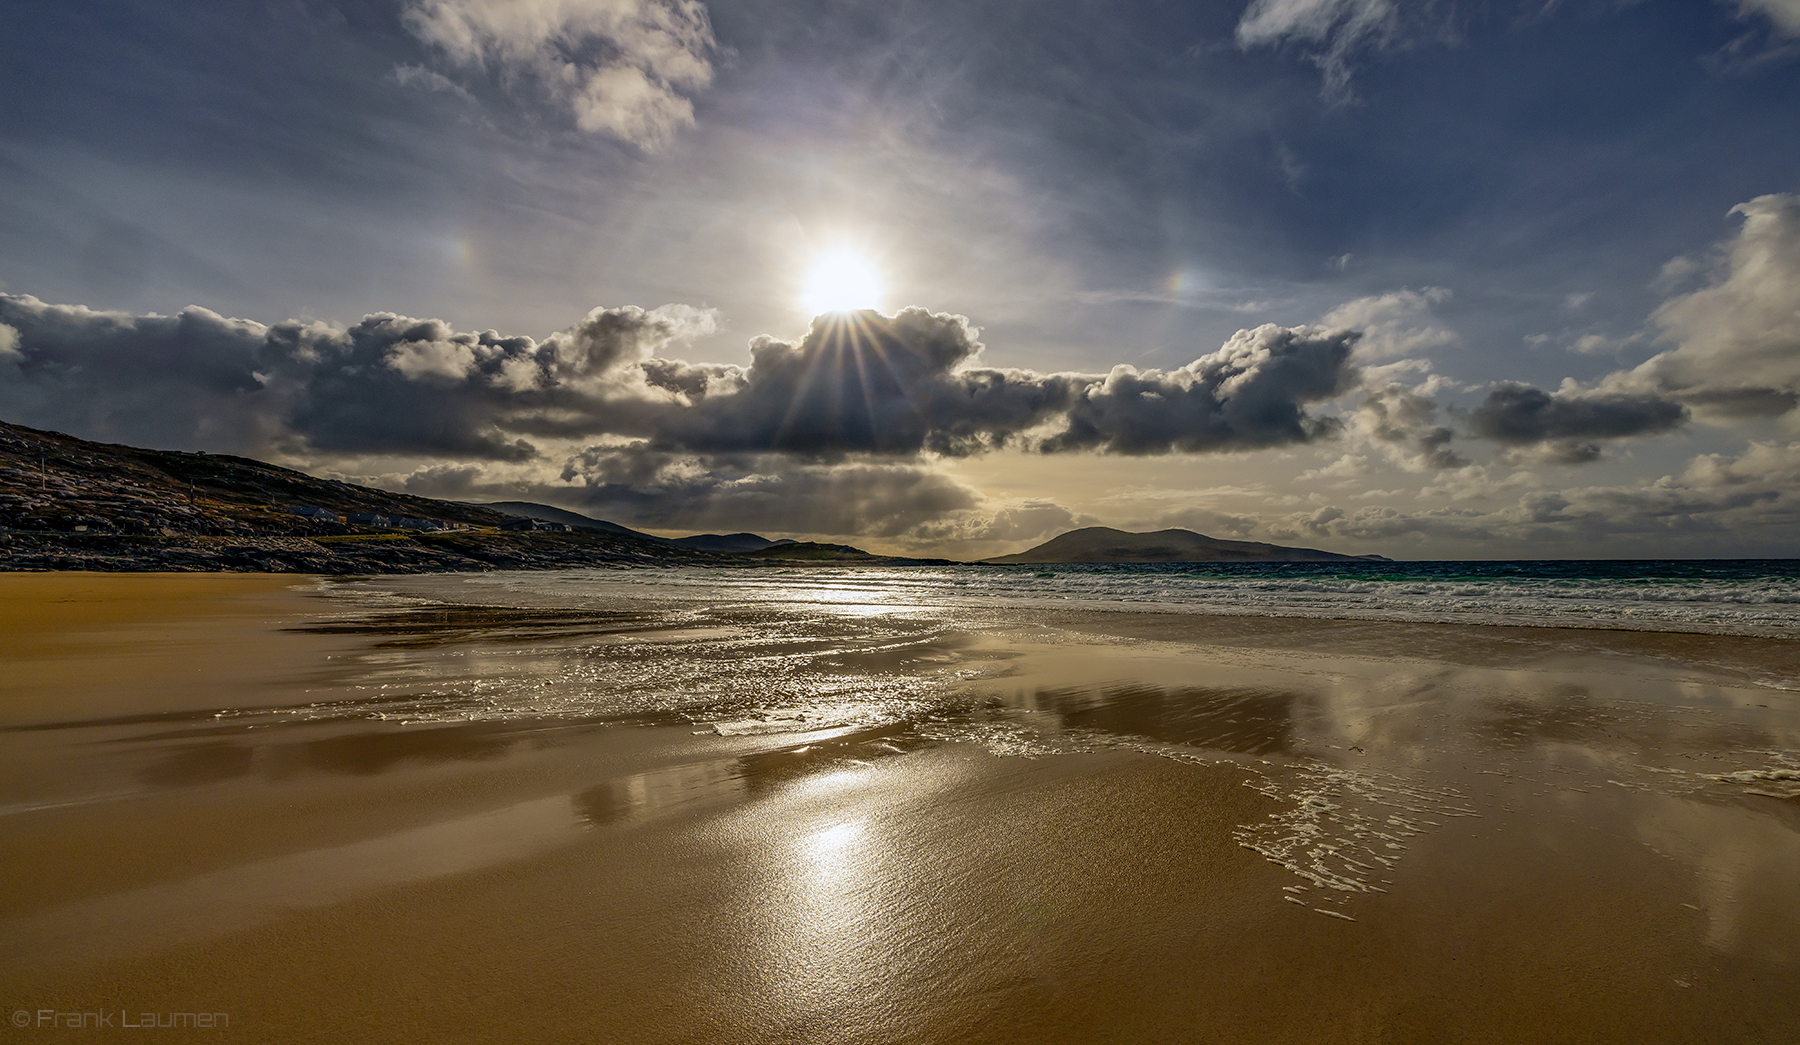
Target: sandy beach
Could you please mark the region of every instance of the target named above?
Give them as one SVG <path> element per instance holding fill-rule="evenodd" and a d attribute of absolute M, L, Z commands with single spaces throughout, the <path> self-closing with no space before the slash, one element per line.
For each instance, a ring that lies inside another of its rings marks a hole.
<path fill-rule="evenodd" d="M 121 1020 L 225 1013 L 165 1034 L 267 1041 L 970 1042 L 1773 1042 L 1800 1035 L 1800 656 L 1792 641 L 1745 637 L 937 605 L 902 600 L 666 601 L 655 590 L 579 600 L 465 576 L 333 581 L 288 576 L 0 574 L 0 997 L 18 1040 L 112 1034 Z"/>

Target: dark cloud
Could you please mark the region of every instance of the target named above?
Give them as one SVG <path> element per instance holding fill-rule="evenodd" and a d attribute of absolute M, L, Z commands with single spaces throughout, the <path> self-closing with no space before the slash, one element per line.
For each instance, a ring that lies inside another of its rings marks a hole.
<path fill-rule="evenodd" d="M 759 337 L 751 346 L 749 367 L 691 363 L 667 357 L 667 350 L 714 327 L 710 313 L 683 307 L 595 309 L 578 325 L 544 339 L 455 330 L 442 321 L 379 313 L 345 329 L 293 322 L 265 326 L 192 307 L 176 317 L 130 316 L 0 294 L 0 321 L 16 331 L 15 346 L 0 364 L 17 368 L 0 397 L 10 416 L 55 427 L 85 417 L 80 434 L 133 441 L 146 438 L 248 453 L 279 447 L 298 453 L 405 455 L 498 461 L 528 461 L 544 439 L 637 438 L 658 454 L 779 455 L 823 461 L 851 456 L 968 455 L 1012 445 L 1034 445 L 1049 453 L 1089 450 L 1129 454 L 1231 451 L 1306 442 L 1335 431 L 1333 420 L 1309 415 L 1306 405 L 1338 395 L 1357 380 L 1349 359 L 1357 334 L 1348 331 L 1268 326 L 1237 333 L 1220 350 L 1172 371 L 1116 367 L 1110 374 L 1044 373 L 978 366 L 982 347 L 966 318 L 918 309 L 820 318 L 798 343 Z"/>
<path fill-rule="evenodd" d="M 530 437 L 594 434 L 647 427 L 646 414 L 671 397 L 647 385 L 639 366 L 653 351 L 712 326 L 710 315 L 686 307 L 595 309 L 578 325 L 539 342 L 529 337 L 455 331 L 441 321 L 374 313 L 348 329 L 298 321 L 266 326 L 191 307 L 176 316 L 139 316 L 45 303 L 29 296 L 0 295 L 0 322 L 13 330 L 14 349 L 0 363 L 15 371 L 0 387 L 0 406 L 10 418 L 98 438 L 249 453 L 401 454 L 518 461 L 537 454 Z"/>
<path fill-rule="evenodd" d="M 1470 427 L 1476 435 L 1509 446 L 1629 437 L 1667 432 L 1684 424 L 1688 417 L 1687 408 L 1679 403 L 1650 394 L 1552 393 L 1527 385 L 1507 384 L 1494 389 L 1469 416 Z"/>
<path fill-rule="evenodd" d="M 623 520 L 647 528 L 896 536 L 961 519 L 983 506 L 983 497 L 973 489 L 924 465 L 872 462 L 816 464 L 751 455 L 696 456 L 655 450 L 643 443 L 589 447 L 568 457 L 557 483 L 540 477 L 521 482 L 486 476 L 480 469 L 463 466 L 431 466 L 386 484 L 429 496 L 546 501 L 603 518 Z"/>
<path fill-rule="evenodd" d="M 689 395 L 702 384 L 710 390 L 661 424 L 653 440 L 661 447 L 702 452 L 776 452 L 821 456 L 850 452 L 963 456 L 1027 442 L 1048 453 L 1090 450 L 1128 454 L 1230 451 L 1305 442 L 1334 431 L 1331 420 L 1308 415 L 1305 405 L 1338 395 L 1356 380 L 1349 360 L 1356 333 L 1267 325 L 1235 335 L 1218 351 L 1170 372 L 1117 366 L 1110 374 L 1046 373 L 976 366 L 982 346 L 965 318 L 912 308 L 890 317 L 871 312 L 821 318 L 798 344 L 762 337 L 752 344 L 750 368 L 653 368 L 651 383 Z"/>
<path fill-rule="evenodd" d="M 1302 327 L 1285 329 L 1271 324 L 1236 333 L 1219 351 L 1173 371 L 1141 371 L 1118 365 L 1105 379 L 1088 385 L 1069 408 L 1067 430 L 1044 441 L 1048 452 L 1097 448 L 1110 452 L 1132 454 L 1242 450 L 1308 442 L 1335 433 L 1339 424 L 1334 418 L 1309 416 L 1304 405 L 1333 398 L 1353 387 L 1358 375 L 1349 358 L 1359 336 L 1355 331 Z"/>
<path fill-rule="evenodd" d="M 1468 464 L 1468 460 L 1450 448 L 1455 433 L 1437 420 L 1439 409 L 1436 402 L 1420 391 L 1398 383 L 1391 383 L 1370 392 L 1358 408 L 1359 420 L 1370 437 L 1399 448 L 1406 465 L 1418 470 L 1456 468 Z"/>
<path fill-rule="evenodd" d="M 983 348 L 965 318 L 910 307 L 890 317 L 870 311 L 818 318 L 805 338 L 793 343 L 763 336 L 752 342 L 750 367 L 694 367 L 662 361 L 648 370 L 650 382 L 688 397 L 691 407 L 672 411 L 653 438 L 659 447 L 711 453 L 777 452 L 813 457 L 859 452 L 901 456 L 926 451 L 961 456 L 1001 446 L 1068 409 L 1084 379 L 1077 375 L 1038 375 L 1027 371 L 987 369 L 972 365 Z"/>

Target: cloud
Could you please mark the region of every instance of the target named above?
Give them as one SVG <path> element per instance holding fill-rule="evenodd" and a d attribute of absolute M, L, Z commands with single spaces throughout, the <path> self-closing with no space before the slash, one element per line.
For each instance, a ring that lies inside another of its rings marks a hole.
<path fill-rule="evenodd" d="M 962 544 L 1039 541 L 1074 528 L 1097 525 L 1100 521 L 1092 516 L 1075 512 L 1053 501 L 1042 499 L 1027 499 L 1015 502 L 996 504 L 988 502 L 973 510 L 963 511 L 919 526 L 907 535 L 915 542 L 954 542 Z"/>
<path fill-rule="evenodd" d="M 437 49 L 455 68 L 493 72 L 505 87 L 528 81 L 571 113 L 579 130 L 621 139 L 650 151 L 660 148 L 695 120 L 689 94 L 709 86 L 713 75 L 711 55 L 717 48 L 706 7 L 695 0 L 408 0 L 401 18 L 412 35 Z M 401 66 L 396 78 L 436 89 L 436 81 Z"/>
<path fill-rule="evenodd" d="M 76 430 L 87 437 L 252 454 L 405 454 L 496 460 L 526 460 L 537 453 L 527 437 L 588 434 L 621 425 L 670 396 L 647 386 L 638 363 L 679 341 L 711 330 L 711 314 L 686 307 L 596 309 L 578 325 L 537 343 L 530 337 L 456 331 L 441 321 L 374 313 L 348 329 L 294 321 L 268 326 L 191 307 L 175 316 L 140 316 L 43 303 L 34 297 L 0 294 L 0 320 L 18 330 L 18 377 L 0 386 L 0 406 L 10 418 Z"/>
<path fill-rule="evenodd" d="M 970 530 L 967 520 L 985 505 L 980 493 L 925 464 L 884 462 L 806 463 L 768 455 L 693 455 L 658 451 L 642 441 L 584 447 L 566 456 L 558 474 L 506 465 L 433 465 L 406 474 L 364 477 L 375 484 L 422 495 L 466 499 L 525 499 L 549 503 L 647 528 L 892 537 L 946 529 Z"/>
<path fill-rule="evenodd" d="M 716 329 L 713 313 L 684 306 L 596 308 L 577 325 L 544 338 L 456 330 L 441 321 L 377 312 L 344 330 L 318 322 L 265 325 L 191 308 L 174 317 L 103 312 L 0 294 L 0 319 L 18 331 L 18 379 L 0 387 L 0 408 L 21 419 L 76 427 L 89 436 L 193 445 L 245 453 L 396 455 L 502 461 L 532 460 L 545 442 L 595 439 L 638 440 L 657 453 L 699 455 L 777 454 L 824 462 L 852 456 L 970 455 L 1008 446 L 1137 454 L 1220 452 L 1302 443 L 1336 432 L 1334 419 L 1310 415 L 1307 405 L 1338 395 L 1355 383 L 1354 331 L 1266 326 L 1239 332 L 1216 352 L 1167 372 L 1119 366 L 1109 374 L 1041 373 L 979 366 L 981 345 L 966 318 L 918 309 L 821 318 L 795 343 L 766 337 L 751 342 L 749 366 L 693 363 L 669 356 L 672 348 Z"/>
<path fill-rule="evenodd" d="M 1708 548 L 1717 553 L 1724 539 L 1737 549 L 1785 545 L 1800 517 L 1800 443 L 1752 442 L 1741 455 L 1699 455 L 1680 473 L 1635 486 L 1592 486 L 1557 490 L 1529 489 L 1497 507 L 1481 507 L 1479 502 L 1519 484 L 1492 481 L 1485 468 L 1470 467 L 1470 487 L 1459 492 L 1456 506 L 1409 513 L 1390 506 L 1371 506 L 1353 511 L 1330 505 L 1270 521 L 1265 530 L 1278 539 L 1375 540 L 1409 538 L 1588 547 L 1603 539 L 1613 551 L 1666 549 L 1671 538 L 1709 541 Z"/>
<path fill-rule="evenodd" d="M 1467 419 L 1474 434 L 1514 449 L 1509 460 L 1580 464 L 1603 457 L 1599 441 L 1663 433 L 1681 427 L 1691 416 L 1714 421 L 1783 416 L 1800 407 L 1800 196 L 1773 193 L 1732 208 L 1745 221 L 1738 234 L 1715 249 L 1706 286 L 1668 298 L 1650 317 L 1661 341 L 1675 344 L 1636 367 L 1612 372 L 1587 388 L 1571 379 L 1555 392 L 1509 382 L 1493 389 Z M 1617 350 L 1639 338 L 1608 339 L 1595 335 L 1575 342 L 1576 351 Z M 1678 259 L 1663 270 L 1685 280 L 1701 267 L 1688 259 Z"/>
<path fill-rule="evenodd" d="M 770 531 L 783 533 L 850 534 L 884 537 L 901 535 L 953 513 L 977 508 L 983 500 L 976 490 L 925 465 L 859 461 L 817 465 L 755 455 L 692 455 L 659 453 L 639 444 L 622 447 L 594 447 L 570 457 L 560 478 L 575 487 L 559 487 L 559 502 L 603 514 L 619 515 L 649 527 Z"/>
<path fill-rule="evenodd" d="M 1414 388 L 1398 383 L 1390 383 L 1372 390 L 1359 406 L 1351 424 L 1354 431 L 1386 446 L 1402 466 L 1414 471 L 1439 470 L 1466 466 L 1469 461 L 1450 447 L 1455 432 L 1438 422 L 1438 405 L 1430 396 L 1430 386 Z"/>
<path fill-rule="evenodd" d="M 397 64 L 390 75 L 394 82 L 400 86 L 436 93 L 445 92 L 454 94 L 466 100 L 472 100 L 470 93 L 464 88 L 440 73 L 417 64 Z"/>
<path fill-rule="evenodd" d="M 1652 395 L 1612 394 L 1563 390 L 1554 394 L 1526 385 L 1508 383 L 1495 388 L 1469 416 L 1470 427 L 1477 436 L 1510 446 L 1522 446 L 1559 440 L 1612 439 L 1671 431 L 1686 421 L 1688 414 L 1683 405 Z"/>
<path fill-rule="evenodd" d="M 982 368 L 977 333 L 964 317 L 911 308 L 888 317 L 872 311 L 819 319 L 798 343 L 762 337 L 752 342 L 749 368 L 653 361 L 645 365 L 648 384 L 680 396 L 681 407 L 663 411 L 649 437 L 659 449 L 706 453 L 778 452 L 819 458 L 850 453 L 965 456 L 1010 446 L 1029 446 L 1050 453 L 1090 450 L 1134 455 L 1230 451 L 1305 442 L 1333 432 L 1332 420 L 1309 415 L 1305 405 L 1333 397 L 1355 382 L 1349 360 L 1355 332 L 1269 326 L 1240 331 L 1216 352 L 1169 372 L 1118 366 L 1105 375 Z"/>
<path fill-rule="evenodd" d="M 1716 251 L 1709 285 L 1667 300 L 1651 317 L 1663 340 L 1676 345 L 1631 370 L 1611 374 L 1599 384 L 1603 390 L 1666 396 L 1692 407 L 1699 416 L 1720 418 L 1778 416 L 1800 406 L 1800 195 L 1778 194 L 1762 196 L 1732 208 L 1744 221 L 1739 233 Z"/>
<path fill-rule="evenodd" d="M 1270 324 L 1236 333 L 1220 350 L 1173 371 L 1141 371 L 1126 365 L 1118 365 L 1101 381 L 1089 383 L 1069 406 L 1067 429 L 1045 440 L 1042 448 L 1051 452 L 1086 449 L 1131 454 L 1241 450 L 1304 443 L 1335 434 L 1339 425 L 1335 418 L 1309 415 L 1305 405 L 1331 399 L 1353 387 L 1359 375 L 1350 358 L 1360 335 L 1355 331 L 1308 327 L 1283 328 Z"/>
<path fill-rule="evenodd" d="M 1426 319 L 1432 306 L 1448 300 L 1452 293 L 1443 287 L 1427 287 L 1420 291 L 1405 289 L 1345 302 L 1326 314 L 1321 321 L 1324 326 L 1357 329 L 1363 334 L 1357 352 L 1359 359 L 1369 360 L 1415 354 L 1456 343 L 1458 339 L 1455 333 L 1433 325 Z"/>
<path fill-rule="evenodd" d="M 1306 50 L 1308 59 L 1318 66 L 1324 75 L 1324 93 L 1329 98 L 1343 100 L 1350 96 L 1351 59 L 1361 50 L 1391 47 L 1402 41 L 1403 18 L 1396 0 L 1254 0 L 1244 12 L 1236 28 L 1236 39 L 1241 48 L 1297 44 Z"/>
<path fill-rule="evenodd" d="M 1759 14 L 1767 18 L 1776 34 L 1787 36 L 1800 36 L 1800 0 L 1735 0 L 1735 5 L 1742 16 L 1749 18 Z"/>
<path fill-rule="evenodd" d="M 653 435 L 659 448 L 714 453 L 773 452 L 822 457 L 847 453 L 914 454 L 925 451 L 960 456 L 1000 447 L 1066 411 L 1082 384 L 1095 378 L 982 368 L 975 365 L 982 347 L 966 318 L 914 308 L 889 316 L 870 311 L 818 318 L 804 338 L 791 342 L 764 336 L 750 343 L 750 367 L 692 365 L 671 361 L 651 365 L 650 382 L 685 398 L 686 408 L 668 412 Z"/>

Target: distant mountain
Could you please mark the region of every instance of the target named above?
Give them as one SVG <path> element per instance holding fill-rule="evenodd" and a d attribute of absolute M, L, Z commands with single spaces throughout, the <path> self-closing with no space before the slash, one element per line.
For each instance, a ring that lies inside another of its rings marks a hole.
<path fill-rule="evenodd" d="M 811 542 L 783 541 L 760 550 L 738 554 L 736 558 L 772 562 L 839 563 L 849 565 L 956 565 L 955 561 L 942 559 L 920 559 L 877 555 L 852 546 Z"/>
<path fill-rule="evenodd" d="M 696 550 L 736 554 L 758 552 L 768 548 L 796 544 L 790 539 L 771 540 L 752 533 L 742 532 L 731 534 L 702 534 L 669 539 L 671 544 Z"/>
<path fill-rule="evenodd" d="M 1210 562 L 1347 561 L 1384 561 L 1382 556 L 1357 556 L 1256 542 L 1221 540 L 1183 529 L 1170 529 L 1146 533 L 1133 533 L 1105 527 L 1090 527 L 1065 533 L 1025 552 L 982 560 L 994 564 Z"/>
<path fill-rule="evenodd" d="M 676 538 L 659 537 L 631 529 L 618 524 L 545 504 L 521 501 L 484 502 L 477 505 L 510 514 L 550 522 L 562 523 L 575 528 L 595 529 L 636 536 L 651 541 L 699 551 L 735 554 L 761 551 L 771 547 L 796 543 L 790 539 L 773 540 L 748 532 L 728 534 L 701 534 Z"/>
<path fill-rule="evenodd" d="M 526 517 L 542 521 L 563 523 L 572 527 L 598 530 L 635 536 L 652 542 L 667 543 L 668 539 L 637 531 L 621 525 L 541 503 L 520 501 L 504 501 L 500 502 L 464 502 L 473 506 L 488 508 L 507 514 Z"/>

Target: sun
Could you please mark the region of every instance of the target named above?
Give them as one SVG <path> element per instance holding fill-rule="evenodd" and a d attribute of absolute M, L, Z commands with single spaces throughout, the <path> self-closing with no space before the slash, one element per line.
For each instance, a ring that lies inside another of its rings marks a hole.
<path fill-rule="evenodd" d="M 868 258 L 849 248 L 838 248 L 824 253 L 815 258 L 805 277 L 800 304 L 812 315 L 879 309 L 882 290 L 880 275 Z"/>

